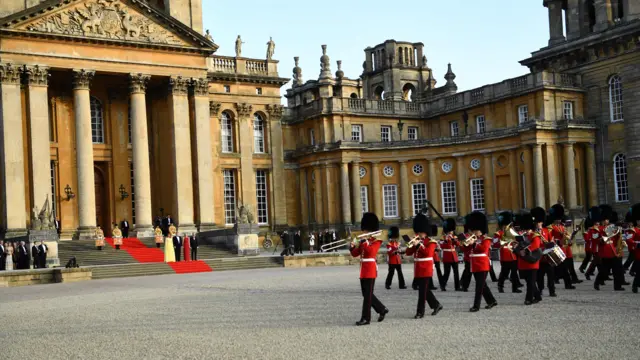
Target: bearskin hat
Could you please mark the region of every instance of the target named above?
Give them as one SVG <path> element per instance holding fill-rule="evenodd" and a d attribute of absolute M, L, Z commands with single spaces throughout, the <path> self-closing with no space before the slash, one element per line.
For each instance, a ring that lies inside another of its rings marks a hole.
<path fill-rule="evenodd" d="M 601 213 L 601 219 L 604 220 L 609 220 L 609 222 L 613 223 L 612 219 L 613 215 L 613 209 L 610 205 L 606 204 L 603 204 L 599 206 Z"/>
<path fill-rule="evenodd" d="M 532 209 L 531 210 L 531 214 L 534 219 L 535 223 L 543 222 L 544 224 L 546 216 L 546 210 L 541 207 L 536 207 Z"/>
<path fill-rule="evenodd" d="M 560 204 L 556 204 L 551 207 L 549 211 L 549 215 L 552 221 L 561 220 L 562 220 L 565 211 L 563 206 Z"/>
<path fill-rule="evenodd" d="M 588 214 L 589 219 L 594 223 L 602 221 L 602 213 L 600 208 L 595 206 L 591 208 L 590 207 Z"/>
<path fill-rule="evenodd" d="M 453 231 L 455 231 L 456 227 L 456 222 L 454 218 L 448 218 L 444 221 L 443 226 L 443 232 L 446 233 Z"/>
<path fill-rule="evenodd" d="M 619 220 L 619 217 L 617 212 L 615 211 L 613 211 L 609 220 L 611 224 L 617 224 Z"/>
<path fill-rule="evenodd" d="M 469 231 L 482 231 L 486 235 L 488 228 L 487 219 L 484 213 L 478 212 L 477 211 L 469 214 L 466 219 Z"/>
<path fill-rule="evenodd" d="M 521 230 L 533 230 L 535 226 L 534 223 L 534 219 L 531 213 L 527 212 L 522 212 L 524 213 L 517 214 L 515 217 L 515 223 L 520 229 Z"/>
<path fill-rule="evenodd" d="M 639 221 L 640 219 L 640 203 L 636 203 L 638 204 L 634 204 L 630 209 L 632 221 Z"/>
<path fill-rule="evenodd" d="M 584 220 L 583 224 L 583 228 L 586 229 L 588 229 L 592 227 L 593 225 L 593 221 L 590 217 L 586 217 Z"/>
<path fill-rule="evenodd" d="M 363 215 L 361 222 L 361 230 L 364 231 L 370 232 L 374 232 L 379 230 L 379 220 L 375 213 L 368 212 Z"/>
<path fill-rule="evenodd" d="M 510 212 L 506 211 L 498 214 L 497 221 L 499 226 L 504 226 L 509 224 L 513 222 L 513 214 Z"/>
<path fill-rule="evenodd" d="M 400 232 L 398 227 L 394 226 L 389 228 L 388 237 L 390 239 L 398 239 L 400 235 Z"/>
<path fill-rule="evenodd" d="M 632 211 L 630 210 L 626 213 L 624 221 L 626 223 L 630 223 L 634 222 L 634 221 L 632 217 Z"/>
<path fill-rule="evenodd" d="M 415 216 L 413 220 L 413 227 L 414 233 L 425 233 L 429 234 L 431 231 L 431 227 L 429 223 L 429 219 L 423 214 L 420 213 Z"/>

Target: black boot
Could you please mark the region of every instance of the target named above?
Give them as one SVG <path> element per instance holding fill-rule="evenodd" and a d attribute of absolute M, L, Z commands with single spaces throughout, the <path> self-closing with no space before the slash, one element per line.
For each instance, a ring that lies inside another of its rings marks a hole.
<path fill-rule="evenodd" d="M 390 311 L 386 308 L 379 314 L 378 321 L 378 322 L 382 322 L 385 318 L 386 314 Z"/>
<path fill-rule="evenodd" d="M 360 321 L 356 322 L 356 326 L 370 325 L 370 321 L 362 319 Z"/>

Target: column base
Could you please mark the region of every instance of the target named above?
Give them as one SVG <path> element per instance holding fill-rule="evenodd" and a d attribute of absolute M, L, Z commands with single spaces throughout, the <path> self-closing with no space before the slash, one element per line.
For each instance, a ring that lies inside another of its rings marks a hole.
<path fill-rule="evenodd" d="M 134 236 L 139 239 L 146 239 L 155 238 L 155 234 L 153 226 L 149 225 L 137 225 L 134 227 L 133 234 Z"/>
<path fill-rule="evenodd" d="M 198 225 L 198 232 L 206 232 L 218 229 L 215 223 L 202 223 Z"/>
<path fill-rule="evenodd" d="M 7 229 L 4 233 L 4 239 L 7 240 L 19 241 L 23 240 L 27 241 L 28 230 L 25 228 L 23 229 Z"/>
<path fill-rule="evenodd" d="M 189 235 L 194 234 L 198 232 L 198 230 L 195 225 L 196 224 L 181 224 L 177 226 L 177 233 L 183 235 Z"/>
<path fill-rule="evenodd" d="M 90 227 L 92 226 L 88 227 L 79 227 L 78 230 L 77 234 L 78 240 L 95 240 L 96 238 L 96 227 Z"/>

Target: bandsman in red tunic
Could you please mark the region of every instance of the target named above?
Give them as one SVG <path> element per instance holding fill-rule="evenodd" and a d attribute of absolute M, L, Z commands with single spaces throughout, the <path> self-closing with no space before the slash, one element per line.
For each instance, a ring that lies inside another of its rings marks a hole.
<path fill-rule="evenodd" d="M 488 232 L 488 225 L 486 217 L 482 212 L 473 212 L 466 217 L 466 223 L 470 232 L 477 240 L 471 244 L 472 250 L 470 256 L 471 273 L 472 272 L 476 283 L 475 290 L 474 305 L 470 308 L 470 312 L 475 312 L 479 311 L 482 297 L 487 304 L 485 308 L 490 309 L 496 306 L 497 302 L 490 289 L 486 284 L 486 279 L 491 267 L 490 254 L 492 243 L 492 239 L 484 235 Z"/>
<path fill-rule="evenodd" d="M 457 237 L 460 242 L 460 248 L 463 253 L 464 269 L 461 278 L 463 292 L 467 292 L 471 281 L 472 275 L 470 269 L 470 254 L 472 250 L 471 244 L 465 245 L 465 241 L 470 235 L 466 224 L 465 222 L 464 228 L 464 232 L 461 236 Z"/>
<path fill-rule="evenodd" d="M 580 273 L 585 273 L 586 270 L 588 272 L 585 276 L 587 280 L 590 280 L 589 276 L 588 267 L 590 270 L 590 263 L 593 261 L 592 243 L 590 235 L 587 235 L 589 231 L 588 230 L 593 226 L 593 222 L 589 215 L 585 219 L 582 227 L 585 229 L 583 234 L 583 238 L 585 243 L 584 246 L 585 256 L 579 268 Z"/>
<path fill-rule="evenodd" d="M 556 276 L 564 280 L 565 289 L 576 289 L 572 284 L 571 273 L 572 270 L 576 281 L 578 281 L 577 276 L 574 269 L 571 245 L 571 235 L 565 227 L 563 223 L 564 218 L 564 207 L 560 204 L 554 204 L 549 211 L 549 218 L 552 223 L 548 228 L 552 239 L 560 247 L 567 257 L 557 268 Z"/>
<path fill-rule="evenodd" d="M 542 300 L 540 293 L 537 287 L 537 274 L 540 267 L 540 259 L 542 255 L 542 245 L 541 234 L 534 231 L 534 219 L 531 213 L 525 212 L 515 216 L 515 226 L 517 226 L 521 235 L 520 241 L 513 250 L 517 253 L 517 265 L 520 276 L 526 283 L 525 305 L 530 305 L 538 302 Z"/>
<path fill-rule="evenodd" d="M 538 289 L 541 295 L 544 289 L 544 283 L 545 275 L 547 278 L 547 285 L 549 289 L 549 297 L 556 297 L 555 286 L 555 267 L 543 258 L 540 262 L 540 264 L 537 276 L 537 283 Z M 548 229 L 544 225 L 546 217 L 546 211 L 540 207 L 536 207 L 531 210 L 531 214 L 534 219 L 535 231 L 542 235 L 541 239 L 543 250 L 545 249 L 552 248 L 555 244 Z"/>
<path fill-rule="evenodd" d="M 388 273 L 385 284 L 386 289 L 390 289 L 392 281 L 394 276 L 394 273 L 397 269 L 398 275 L 399 285 L 400 289 L 406 289 L 404 277 L 402 271 L 402 265 L 401 250 L 399 241 L 399 228 L 394 226 L 390 228 L 388 234 L 389 242 L 386 247 L 387 247 L 388 263 Z"/>
<path fill-rule="evenodd" d="M 436 239 L 436 242 L 437 246 L 434 255 L 434 264 L 439 284 L 442 284 L 442 280 L 443 276 L 442 271 L 440 266 L 441 262 L 441 258 L 440 255 L 441 249 Z M 429 286 L 431 290 L 437 290 L 437 287 L 434 285 L 433 276 L 429 282 Z M 435 231 L 436 233 L 432 234 L 428 234 L 428 236 L 430 236 L 434 238 L 437 236 L 437 227 L 435 227 Z"/>
<path fill-rule="evenodd" d="M 630 211 L 631 215 L 630 217 L 632 222 L 633 228 L 633 236 L 634 248 L 633 248 L 635 259 L 631 272 L 634 273 L 634 278 L 632 288 L 633 293 L 637 293 L 640 286 L 640 229 L 637 228 L 638 223 L 640 220 L 640 203 L 639 203 L 632 206 Z"/>
<path fill-rule="evenodd" d="M 628 257 L 624 263 L 623 268 L 625 272 L 631 270 L 629 274 L 633 277 L 635 274 L 632 266 L 635 259 L 635 244 L 634 235 L 637 230 L 634 222 L 632 218 L 632 212 L 631 210 L 626 213 L 625 219 L 625 223 L 626 227 L 624 235 L 628 250 Z"/>
<path fill-rule="evenodd" d="M 497 217 L 498 228 L 493 237 L 493 247 L 499 249 L 499 253 L 501 268 L 498 281 L 498 290 L 500 293 L 504 293 L 504 284 L 507 278 L 510 279 L 512 291 L 514 293 L 519 293 L 523 292 L 518 288 L 523 286 L 520 281 L 517 272 L 517 260 L 512 247 L 515 244 L 506 244 L 502 245 L 501 242 L 505 240 L 505 227 L 513 222 L 513 216 L 511 212 L 501 212 Z"/>
<path fill-rule="evenodd" d="M 418 287 L 419 295 L 416 314 L 414 318 L 418 319 L 424 317 L 425 309 L 425 299 L 433 311 L 431 315 L 435 316 L 443 307 L 437 300 L 428 286 L 430 280 L 433 275 L 434 259 L 434 255 L 437 245 L 437 241 L 428 237 L 430 231 L 429 220 L 424 214 L 419 214 L 414 217 L 413 224 L 413 229 L 417 237 L 411 246 L 407 248 L 406 253 L 409 256 L 413 255 L 414 259 L 414 274 Z"/>
<path fill-rule="evenodd" d="M 599 256 L 599 245 L 602 234 L 601 227 L 601 211 L 599 207 L 593 207 L 589 209 L 588 219 L 589 227 L 584 237 L 585 241 L 585 247 L 588 246 L 589 252 L 592 256 L 592 259 L 585 274 L 586 279 L 590 281 L 590 277 L 595 273 L 596 268 L 600 268 L 601 260 Z M 604 285 L 603 281 L 600 285 Z"/>
<path fill-rule="evenodd" d="M 619 233 L 607 239 L 605 230 L 610 224 L 617 222 L 617 216 L 610 205 L 600 205 L 601 215 L 602 220 L 600 230 L 601 235 L 598 240 L 598 255 L 601 260 L 601 265 L 598 271 L 598 274 L 594 283 L 594 289 L 599 290 L 599 286 L 604 283 L 611 271 L 613 271 L 614 291 L 624 291 L 623 285 L 624 281 L 624 274 L 620 263 L 617 258 L 617 249 L 618 244 L 622 239 Z"/>
<path fill-rule="evenodd" d="M 440 247 L 443 252 L 444 273 L 440 286 L 442 291 L 446 291 L 446 286 L 451 272 L 453 269 L 453 278 L 456 291 L 461 291 L 458 267 L 458 259 L 457 248 L 460 244 L 455 234 L 456 224 L 455 219 L 451 218 L 447 218 L 443 224 L 443 236 L 440 242 Z"/>
<path fill-rule="evenodd" d="M 360 321 L 356 322 L 356 326 L 369 325 L 371 320 L 371 306 L 379 315 L 378 322 L 382 322 L 389 311 L 378 299 L 374 294 L 375 279 L 377 278 L 378 267 L 376 261 L 376 257 L 383 240 L 376 239 L 373 237 L 370 238 L 361 240 L 359 246 L 351 244 L 350 252 L 353 257 L 361 257 L 360 270 L 360 281 L 363 298 L 362 313 Z M 376 215 L 372 213 L 365 213 L 361 221 L 361 230 L 367 233 L 379 231 L 379 221 Z"/>

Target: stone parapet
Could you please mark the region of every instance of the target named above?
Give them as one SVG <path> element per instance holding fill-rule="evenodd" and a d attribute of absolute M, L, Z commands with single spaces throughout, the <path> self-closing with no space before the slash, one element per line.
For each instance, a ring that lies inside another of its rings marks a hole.
<path fill-rule="evenodd" d="M 5 271 L 0 272 L 0 287 L 11 287 L 32 285 L 53 283 L 74 282 L 90 280 L 92 279 L 92 270 L 89 268 L 74 268 L 70 269 L 62 268 L 56 268 L 54 269 L 35 269 L 27 270 Z"/>

